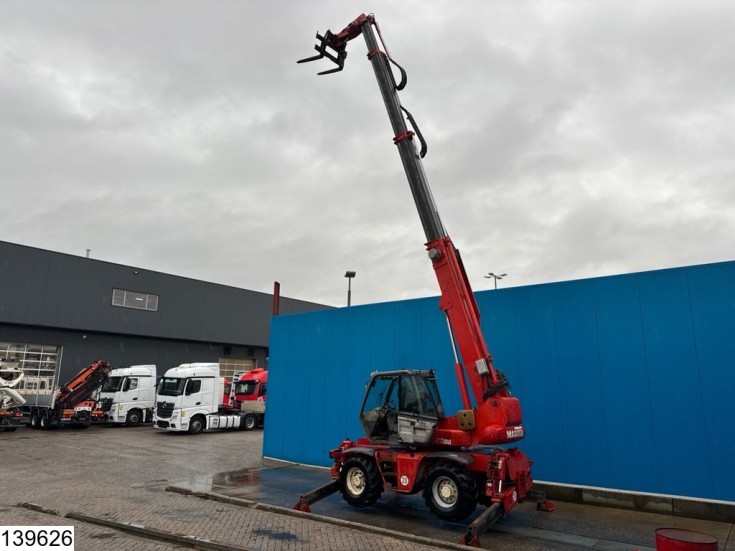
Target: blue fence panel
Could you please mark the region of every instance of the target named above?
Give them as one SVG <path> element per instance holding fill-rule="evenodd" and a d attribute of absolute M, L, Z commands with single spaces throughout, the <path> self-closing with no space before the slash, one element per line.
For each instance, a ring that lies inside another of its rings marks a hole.
<path fill-rule="evenodd" d="M 478 293 L 476 297 L 481 316 L 481 325 L 490 351 L 493 357 L 495 367 L 506 374 L 511 384 L 511 392 L 522 400 L 524 393 L 524 382 L 520 364 L 516 313 L 514 303 L 515 292 L 509 291 Z"/>
<path fill-rule="evenodd" d="M 567 480 L 567 461 L 564 442 L 561 437 L 563 426 L 562 403 L 560 399 L 562 395 L 557 358 L 553 314 L 553 295 L 551 286 L 536 286 L 523 289 L 510 289 L 514 295 L 518 340 L 518 356 L 523 379 L 523 394 L 519 396 L 523 408 L 525 428 L 528 436 L 523 442 L 523 449 L 534 462 L 534 477 L 541 480 Z"/>
<path fill-rule="evenodd" d="M 688 272 L 689 291 L 692 303 L 692 317 L 698 362 L 699 376 L 704 406 L 704 416 L 695 430 L 703 434 L 710 447 L 699 451 L 707 458 L 702 463 L 707 465 L 713 481 L 715 499 L 733 500 L 735 495 L 735 477 L 732 472 L 732 461 L 722 459 L 735 457 L 735 433 L 733 429 L 735 393 L 735 316 L 735 264 L 721 264 L 691 268 Z"/>
<path fill-rule="evenodd" d="M 649 393 L 650 379 L 646 362 L 645 345 L 637 276 L 621 276 L 595 280 L 596 316 L 604 398 L 605 426 L 600 428 L 608 441 L 607 458 L 611 480 L 610 487 L 623 490 L 635 490 L 649 492 L 661 492 L 657 463 L 657 454 Z"/>
<path fill-rule="evenodd" d="M 559 371 L 560 401 L 562 420 L 558 433 L 565 450 L 567 482 L 573 478 L 576 484 L 607 487 L 611 484 L 608 458 L 608 442 L 605 430 L 606 420 L 604 405 L 604 385 L 601 371 L 597 330 L 594 286 L 591 281 L 558 284 L 553 287 L 553 309 L 556 350 Z"/>
<path fill-rule="evenodd" d="M 735 262 L 477 293 L 482 325 L 497 366 L 508 374 L 514 394 L 521 398 L 527 435 L 520 447 L 534 460 L 534 478 L 551 482 L 735 501 L 735 479 L 728 468 L 735 453 L 735 432 L 730 428 L 735 415 Z M 263 455 L 301 463 L 329 466 L 328 451 L 347 437 L 355 439 L 363 434 L 356 415 L 371 371 L 395 369 L 435 369 L 447 413 L 461 408 L 453 370 L 454 361 L 443 313 L 438 308 L 438 298 L 432 298 L 347 308 L 273 318 L 271 337 L 268 413 Z"/>
<path fill-rule="evenodd" d="M 646 347 L 646 360 L 651 381 L 649 392 L 652 406 L 653 425 L 658 453 L 657 461 L 661 485 L 669 493 L 681 495 L 712 495 L 712 484 L 709 465 L 703 452 L 709 446 L 700 428 L 704 412 L 701 395 L 686 272 L 682 270 L 668 270 L 638 275 L 641 294 L 641 309 Z"/>

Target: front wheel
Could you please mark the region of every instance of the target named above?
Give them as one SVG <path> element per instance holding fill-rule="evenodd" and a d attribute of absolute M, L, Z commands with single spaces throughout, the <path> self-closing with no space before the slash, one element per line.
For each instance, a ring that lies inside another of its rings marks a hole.
<path fill-rule="evenodd" d="M 427 505 L 434 515 L 444 521 L 460 521 L 466 518 L 475 510 L 477 502 L 477 486 L 473 477 L 464 469 L 456 465 L 445 463 L 439 463 L 430 470 L 425 483 L 423 496 Z"/>
<path fill-rule="evenodd" d="M 142 414 L 140 410 L 135 409 L 129 411 L 126 416 L 125 426 L 130 427 L 136 427 L 140 425 L 142 421 Z"/>
<path fill-rule="evenodd" d="M 383 491 L 382 479 L 374 460 L 365 456 L 355 456 L 346 460 L 342 466 L 340 473 L 340 490 L 345 500 L 350 504 L 357 507 L 366 507 L 372 505 L 381 495 Z"/>
<path fill-rule="evenodd" d="M 194 435 L 201 433 L 204 429 L 204 419 L 201 415 L 197 415 L 190 420 L 188 431 L 189 434 Z"/>

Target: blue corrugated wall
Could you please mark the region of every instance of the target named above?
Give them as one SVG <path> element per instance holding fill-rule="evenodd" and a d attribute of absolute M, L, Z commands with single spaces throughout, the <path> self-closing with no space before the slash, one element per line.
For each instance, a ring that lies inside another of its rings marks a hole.
<path fill-rule="evenodd" d="M 615 489 L 735 501 L 735 478 L 731 470 L 735 445 L 735 262 L 722 263 L 477 293 L 483 328 L 497 367 L 506 372 L 523 407 L 527 436 L 519 445 L 534 461 L 534 477 L 538 480 Z M 436 369 L 447 412 L 461 408 L 453 374 L 453 359 L 445 321 L 436 297 L 276 317 L 272 323 L 267 427 L 264 436 L 264 456 L 311 465 L 329 466 L 328 451 L 347 437 L 354 439 L 363 434 L 356 417 L 370 372 L 405 368 Z"/>

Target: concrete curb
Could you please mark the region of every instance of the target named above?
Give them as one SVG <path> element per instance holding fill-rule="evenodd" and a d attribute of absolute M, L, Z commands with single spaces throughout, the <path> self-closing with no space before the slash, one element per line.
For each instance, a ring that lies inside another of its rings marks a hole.
<path fill-rule="evenodd" d="M 233 544 L 227 544 L 214 541 L 196 536 L 181 534 L 176 534 L 141 525 L 122 522 L 118 522 L 107 519 L 92 516 L 81 513 L 69 512 L 64 517 L 98 525 L 112 528 L 146 538 L 151 539 L 156 539 L 172 543 L 184 544 L 190 547 L 207 551 L 253 551 L 252 548 L 243 547 Z"/>
<path fill-rule="evenodd" d="M 23 508 L 37 512 L 47 514 L 54 516 L 61 516 L 60 512 L 55 509 L 51 509 L 43 507 L 43 506 L 32 503 L 27 502 L 17 503 L 17 507 Z"/>
<path fill-rule="evenodd" d="M 334 518 L 312 513 L 308 513 L 284 507 L 260 503 L 250 500 L 228 496 L 224 496 L 211 492 L 193 491 L 189 489 L 175 486 L 168 486 L 165 490 L 171 492 L 220 502 L 243 507 L 296 517 L 305 520 L 324 523 L 404 541 L 440 548 L 461 551 L 467 551 L 468 547 L 459 543 L 455 544 L 445 541 L 428 538 L 411 534 Z"/>
<path fill-rule="evenodd" d="M 76 512 L 70 512 L 62 516 L 58 510 L 46 508 L 39 505 L 27 502 L 17 504 L 18 507 L 45 514 L 71 519 L 102 526 L 108 527 L 149 539 L 155 539 L 172 543 L 182 544 L 207 551 L 254 551 L 250 548 L 231 544 L 226 544 L 195 536 L 176 534 L 141 525 L 124 522 L 120 522 Z"/>

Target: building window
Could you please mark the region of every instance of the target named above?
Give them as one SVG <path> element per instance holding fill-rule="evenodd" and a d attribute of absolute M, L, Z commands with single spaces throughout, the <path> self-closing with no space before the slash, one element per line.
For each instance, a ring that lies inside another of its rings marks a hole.
<path fill-rule="evenodd" d="M 159 296 L 151 294 L 143 293 L 132 291 L 117 289 L 113 289 L 112 298 L 112 305 L 114 306 L 154 311 L 158 311 L 158 304 Z"/>

